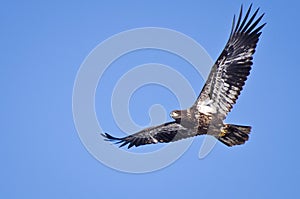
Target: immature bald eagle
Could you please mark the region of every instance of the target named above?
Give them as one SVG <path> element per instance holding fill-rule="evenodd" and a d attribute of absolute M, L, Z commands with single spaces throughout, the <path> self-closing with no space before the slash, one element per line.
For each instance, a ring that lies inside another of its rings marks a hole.
<path fill-rule="evenodd" d="M 252 5 L 250 5 L 249 9 L 242 20 L 242 5 L 236 25 L 234 15 L 230 37 L 224 49 L 212 68 L 208 78 L 202 90 L 195 103 L 189 108 L 185 110 L 173 110 L 170 115 L 175 121 L 169 122 L 161 125 L 148 128 L 134 134 L 121 138 L 114 137 L 106 133 L 102 135 L 109 141 L 116 141 L 121 147 L 128 144 L 128 148 L 148 144 L 163 143 L 167 143 L 194 136 L 206 134 L 213 136 L 226 145 L 231 146 L 244 144 L 248 140 L 251 127 L 238 125 L 228 124 L 223 123 L 223 121 L 231 110 L 233 105 L 235 104 L 248 76 L 250 73 L 253 56 L 262 29 L 265 25 L 265 23 L 257 27 L 264 14 L 263 14 L 255 20 L 259 7 L 248 20 Z"/>

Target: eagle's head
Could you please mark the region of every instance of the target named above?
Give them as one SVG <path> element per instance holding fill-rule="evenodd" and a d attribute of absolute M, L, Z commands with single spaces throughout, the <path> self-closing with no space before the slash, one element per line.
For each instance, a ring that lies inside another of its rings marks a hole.
<path fill-rule="evenodd" d="M 176 120 L 181 119 L 181 111 L 179 110 L 175 110 L 171 112 L 170 115 L 172 118 Z"/>

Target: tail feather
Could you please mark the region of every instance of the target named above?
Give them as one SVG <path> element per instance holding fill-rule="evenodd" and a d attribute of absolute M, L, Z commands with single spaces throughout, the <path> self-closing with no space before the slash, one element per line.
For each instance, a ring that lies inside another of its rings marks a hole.
<path fill-rule="evenodd" d="M 217 137 L 217 139 L 226 145 L 231 147 L 231 146 L 244 144 L 249 138 L 249 135 L 251 130 L 251 126 L 245 126 L 229 124 L 225 124 L 225 125 L 220 136 Z"/>

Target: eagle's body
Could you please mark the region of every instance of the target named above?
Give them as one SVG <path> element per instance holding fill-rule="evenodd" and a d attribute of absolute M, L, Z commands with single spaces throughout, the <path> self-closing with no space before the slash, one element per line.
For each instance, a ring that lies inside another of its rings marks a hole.
<path fill-rule="evenodd" d="M 194 104 L 189 108 L 185 110 L 178 110 L 172 111 L 170 115 L 175 121 L 166 123 L 158 126 L 148 128 L 129 136 L 121 138 L 116 138 L 106 133 L 102 135 L 108 139 L 106 140 L 115 141 L 121 144 L 120 147 L 128 144 L 128 148 L 148 144 L 152 144 L 160 142 L 171 142 L 190 137 L 206 134 L 214 136 L 220 141 L 228 146 L 240 145 L 244 143 L 248 140 L 251 127 L 231 124 L 226 124 L 223 122 L 235 103 L 250 73 L 253 56 L 261 31 L 265 24 L 257 27 L 263 15 L 254 20 L 259 10 L 258 8 L 249 20 L 248 19 L 252 5 L 251 5 L 248 10 L 243 20 L 242 17 L 242 7 L 236 26 L 234 16 L 230 37 L 223 51 L 212 68 L 208 78 L 200 94 Z"/>

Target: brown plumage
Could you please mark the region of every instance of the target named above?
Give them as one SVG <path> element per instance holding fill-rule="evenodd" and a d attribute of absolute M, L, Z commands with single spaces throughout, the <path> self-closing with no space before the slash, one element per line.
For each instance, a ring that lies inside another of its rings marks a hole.
<path fill-rule="evenodd" d="M 251 127 L 231 124 L 224 124 L 223 122 L 227 115 L 231 110 L 237 99 L 246 81 L 251 69 L 253 56 L 261 31 L 265 24 L 258 26 L 264 14 L 256 19 L 259 9 L 256 10 L 253 15 L 249 18 L 252 4 L 243 18 L 242 15 L 243 8 L 241 8 L 237 23 L 234 16 L 231 32 L 229 39 L 223 51 L 213 66 L 206 82 L 202 90 L 195 103 L 189 108 L 185 110 L 178 110 L 172 111 L 170 115 L 175 121 L 166 123 L 158 126 L 148 128 L 131 135 L 121 138 L 114 137 L 106 133 L 102 135 L 109 141 L 114 141 L 122 147 L 128 144 L 128 148 L 148 144 L 153 144 L 161 142 L 167 143 L 194 136 L 206 134 L 212 135 L 227 146 L 231 146 L 243 144 L 248 140 Z"/>

